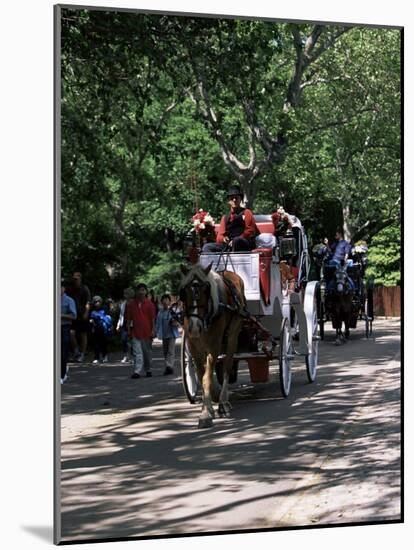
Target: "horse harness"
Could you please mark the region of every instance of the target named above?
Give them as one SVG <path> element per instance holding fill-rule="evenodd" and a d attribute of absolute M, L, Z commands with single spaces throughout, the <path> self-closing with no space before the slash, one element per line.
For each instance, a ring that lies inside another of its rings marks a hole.
<path fill-rule="evenodd" d="M 186 302 L 186 316 L 199 319 L 203 324 L 204 329 L 207 330 L 213 321 L 217 318 L 225 311 L 230 311 L 235 314 L 240 314 L 244 317 L 246 311 L 237 294 L 237 291 L 233 283 L 227 278 L 225 276 L 223 272 L 216 272 L 220 276 L 227 290 L 232 303 L 225 303 L 224 297 L 219 285 L 218 290 L 219 297 L 218 306 L 215 311 L 209 282 L 203 282 L 196 280 L 192 282 L 190 287 L 192 294 L 192 303 L 189 307 Z M 204 318 L 199 315 L 198 310 L 198 302 L 202 294 L 203 287 L 206 287 L 208 291 L 208 305 L 207 314 Z M 185 302 L 182 289 L 180 293 L 180 298 Z"/>
<path fill-rule="evenodd" d="M 191 286 L 193 302 L 190 307 L 186 306 L 186 316 L 197 318 L 202 322 L 204 330 L 208 330 L 212 322 L 221 315 L 222 312 L 226 310 L 242 317 L 261 331 L 264 337 L 274 345 L 278 342 L 267 329 L 259 322 L 257 318 L 248 311 L 245 305 L 241 303 L 234 285 L 231 280 L 224 276 L 224 272 L 215 272 L 220 275 L 224 284 L 226 287 L 233 303 L 229 304 L 225 303 L 219 287 L 219 298 L 218 307 L 215 312 L 213 302 L 211 295 L 209 282 L 201 282 L 194 280 Z M 198 313 L 198 309 L 197 302 L 200 298 L 201 294 L 200 288 L 207 287 L 209 292 L 208 305 L 208 314 L 203 318 Z M 185 298 L 181 289 L 180 294 L 180 298 L 185 304 Z M 263 351 L 270 357 L 267 349 L 263 348 Z M 229 329 L 227 325 L 225 332 Z"/>

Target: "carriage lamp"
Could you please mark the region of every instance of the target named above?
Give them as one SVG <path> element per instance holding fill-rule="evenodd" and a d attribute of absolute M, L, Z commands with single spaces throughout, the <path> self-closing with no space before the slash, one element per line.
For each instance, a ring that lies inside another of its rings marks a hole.
<path fill-rule="evenodd" d="M 290 258 L 297 255 L 296 245 L 296 241 L 291 230 L 288 230 L 285 237 L 282 238 L 280 242 L 280 256 L 285 259 Z"/>
<path fill-rule="evenodd" d="M 189 231 L 185 236 L 183 242 L 183 246 L 185 250 L 190 247 L 195 246 L 196 244 L 195 232 L 191 231 Z"/>
<path fill-rule="evenodd" d="M 197 263 L 198 259 L 198 252 L 195 234 L 195 232 L 188 232 L 183 241 L 183 250 L 182 248 L 183 257 L 192 264 Z"/>

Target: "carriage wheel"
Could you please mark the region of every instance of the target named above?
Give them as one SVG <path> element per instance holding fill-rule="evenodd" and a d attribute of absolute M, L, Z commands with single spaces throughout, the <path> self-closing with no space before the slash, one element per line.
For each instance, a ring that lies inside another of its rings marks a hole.
<path fill-rule="evenodd" d="M 322 297 L 320 290 L 319 290 L 317 294 L 317 305 L 318 313 L 319 331 L 320 339 L 322 340 L 324 339 L 324 335 L 325 313 L 325 304 L 324 297 Z"/>
<path fill-rule="evenodd" d="M 200 387 L 200 385 L 193 360 L 190 352 L 188 348 L 187 338 L 184 332 L 183 334 L 181 349 L 181 368 L 183 385 L 186 396 L 190 403 L 194 404 Z"/>
<path fill-rule="evenodd" d="M 290 390 L 292 373 L 291 372 L 291 359 L 293 352 L 291 332 L 288 319 L 284 317 L 281 327 L 279 349 L 279 375 L 281 390 L 283 397 L 288 397 Z"/>
<path fill-rule="evenodd" d="M 367 305 L 368 309 L 369 325 L 369 333 L 371 337 L 372 335 L 372 327 L 374 316 L 374 300 L 373 293 L 374 295 L 373 287 L 371 286 L 370 285 L 367 291 Z"/>
<path fill-rule="evenodd" d="M 310 351 L 305 358 L 307 375 L 309 382 L 314 382 L 316 378 L 316 371 L 318 363 L 319 340 L 318 331 L 318 326 L 320 329 L 320 324 L 318 325 L 318 312 L 317 293 L 319 284 L 316 282 L 312 282 L 307 284 L 304 303 L 304 311 L 307 321 L 307 328 L 308 340 L 310 348 Z"/>
<path fill-rule="evenodd" d="M 372 336 L 372 331 L 373 313 L 372 298 L 370 301 L 369 293 L 369 291 L 365 300 L 364 308 L 365 324 L 365 335 L 367 339 L 371 336 Z"/>
<path fill-rule="evenodd" d="M 365 335 L 367 339 L 369 338 L 370 334 L 370 325 L 368 317 L 365 317 Z"/>

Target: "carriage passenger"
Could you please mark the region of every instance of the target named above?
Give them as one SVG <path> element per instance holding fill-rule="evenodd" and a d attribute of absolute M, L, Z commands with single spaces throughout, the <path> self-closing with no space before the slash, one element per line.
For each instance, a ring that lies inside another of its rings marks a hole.
<path fill-rule="evenodd" d="M 230 213 L 222 217 L 215 242 L 208 242 L 203 247 L 202 252 L 220 252 L 228 248 L 235 252 L 240 251 L 249 251 L 255 249 L 255 238 L 258 232 L 252 211 L 246 208 L 241 207 L 241 202 L 243 198 L 243 194 L 239 186 L 235 185 L 229 188 L 227 195 L 230 208 Z"/>
<path fill-rule="evenodd" d="M 287 214 L 282 206 L 279 206 L 278 208 L 271 216 L 274 228 L 274 236 L 284 236 L 288 230 L 292 230 L 292 221 L 288 213 Z"/>

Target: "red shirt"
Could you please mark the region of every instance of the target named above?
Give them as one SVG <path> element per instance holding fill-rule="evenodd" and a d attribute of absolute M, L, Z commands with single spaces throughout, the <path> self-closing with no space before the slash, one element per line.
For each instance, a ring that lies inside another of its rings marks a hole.
<path fill-rule="evenodd" d="M 132 338 L 143 339 L 152 339 L 154 323 L 156 315 L 156 309 L 151 300 L 146 299 L 142 302 L 135 298 L 127 301 L 126 312 L 127 328 L 131 327 L 130 334 Z M 132 327 L 130 326 L 132 321 Z"/>
<path fill-rule="evenodd" d="M 247 239 L 251 239 L 255 237 L 258 232 L 252 211 L 246 208 L 243 212 L 244 222 L 244 230 L 240 237 Z M 216 242 L 218 243 L 222 243 L 225 236 L 227 236 L 226 229 L 226 216 L 223 216 L 220 223 L 218 230 Z M 231 211 L 230 214 L 230 222 L 232 219 L 232 215 L 236 214 Z"/>

